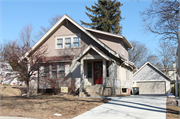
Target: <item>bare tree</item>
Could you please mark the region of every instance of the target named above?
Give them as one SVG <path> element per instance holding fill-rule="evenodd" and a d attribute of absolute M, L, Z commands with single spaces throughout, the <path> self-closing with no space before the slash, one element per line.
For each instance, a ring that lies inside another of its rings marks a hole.
<path fill-rule="evenodd" d="M 25 50 L 22 52 L 23 54 L 28 51 L 29 51 L 33 41 L 32 36 L 33 27 L 32 24 L 27 24 L 26 26 L 22 28 L 21 33 L 20 31 L 18 42 L 20 43 L 21 47 L 25 47 L 23 49 Z"/>
<path fill-rule="evenodd" d="M 159 59 L 157 55 L 153 54 L 151 54 L 151 53 L 147 55 L 146 62 L 150 62 L 151 64 L 155 65 L 159 63 Z"/>
<path fill-rule="evenodd" d="M 133 49 L 129 51 L 129 60 L 134 63 L 135 63 L 136 66 L 139 67 L 143 65 L 144 63 L 149 62 L 153 64 L 154 66 L 158 61 L 158 57 L 149 50 L 146 46 L 146 45 L 138 41 L 134 40 L 132 41 L 130 41 L 133 47 Z"/>
<path fill-rule="evenodd" d="M 171 63 L 175 62 L 175 57 L 176 53 L 175 55 L 177 47 L 173 46 L 169 42 L 161 41 L 159 43 L 159 49 L 155 49 L 157 50 L 157 54 L 161 64 L 162 64 L 165 70 L 165 73 L 168 74 L 168 68 L 173 64 Z"/>
<path fill-rule="evenodd" d="M 38 69 L 41 61 L 45 56 L 47 53 L 47 46 L 43 46 L 39 48 L 36 52 L 31 51 L 30 46 L 31 48 L 32 38 L 32 26 L 31 24 L 22 28 L 22 30 L 19 35 L 19 39 L 9 43 L 5 45 L 4 49 L 3 47 L 4 57 L 5 61 L 8 61 L 14 70 L 18 71 L 19 75 L 19 80 L 24 81 L 26 82 L 27 86 L 27 97 L 29 97 L 29 82 L 34 79 L 32 78 L 34 74 Z M 23 55 L 27 52 L 29 52 L 30 53 L 28 57 L 21 58 L 23 57 Z"/>
<path fill-rule="evenodd" d="M 29 82 L 35 79 L 31 78 L 34 75 L 36 75 L 35 72 L 38 71 L 39 67 L 40 62 L 41 64 L 42 59 L 44 59 L 47 53 L 47 47 L 44 47 L 46 46 L 40 48 L 34 53 L 29 57 L 26 58 L 26 57 L 22 59 L 23 53 L 22 55 L 22 51 L 27 49 L 26 46 L 28 44 L 25 44 L 25 46 L 18 45 L 18 42 L 15 41 L 10 44 L 9 45 L 8 49 L 5 49 L 5 57 L 6 61 L 12 62 L 9 64 L 13 64 L 13 67 L 16 67 L 16 71 L 18 71 L 18 76 L 19 80 L 24 81 L 26 82 L 27 86 L 27 97 L 29 97 Z"/>
<path fill-rule="evenodd" d="M 0 42 L 0 61 L 3 61 L 4 57 L 3 59 L 3 45 L 1 41 Z"/>
<path fill-rule="evenodd" d="M 130 41 L 133 47 L 133 49 L 129 51 L 129 60 L 134 63 L 136 63 L 134 64 L 138 66 L 142 65 L 142 64 L 144 61 L 144 56 L 145 58 L 148 51 L 147 46 L 146 48 L 145 44 L 138 42 L 140 41 L 133 40 L 135 41 Z"/>
<path fill-rule="evenodd" d="M 178 39 L 178 34 L 180 22 L 179 21 L 180 17 L 179 12 L 180 4 L 179 0 L 152 0 L 152 3 L 149 8 L 146 8 L 146 10 L 142 12 L 141 11 L 141 15 L 143 19 L 145 30 L 151 33 L 153 33 L 162 36 L 162 38 L 160 39 L 172 41 L 176 43 L 177 43 Z"/>
<path fill-rule="evenodd" d="M 47 22 L 49 22 L 49 26 L 47 27 L 42 27 L 44 26 L 39 27 L 41 28 L 41 32 L 40 30 L 39 32 L 36 36 L 37 39 L 40 39 L 47 31 L 59 21 L 62 16 L 60 15 L 56 15 Z"/>

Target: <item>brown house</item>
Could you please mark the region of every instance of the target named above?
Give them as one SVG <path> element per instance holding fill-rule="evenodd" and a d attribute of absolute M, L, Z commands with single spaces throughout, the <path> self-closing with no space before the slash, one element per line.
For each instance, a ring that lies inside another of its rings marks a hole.
<path fill-rule="evenodd" d="M 117 95 L 130 93 L 132 86 L 132 72 L 135 67 L 133 63 L 128 60 L 128 50 L 133 48 L 132 46 L 124 36 L 101 31 L 93 29 L 87 28 L 81 26 L 68 16 L 64 15 L 36 44 L 30 49 L 32 50 L 28 52 L 23 56 L 28 58 L 31 51 L 35 52 L 39 48 L 43 46 L 48 46 L 48 53 L 46 59 L 51 60 L 52 64 L 55 61 L 57 65 L 49 64 L 48 69 L 49 67 L 48 73 L 50 77 L 60 77 L 61 72 L 65 72 L 65 77 L 70 76 L 70 80 L 74 80 L 77 89 L 80 88 L 79 96 L 90 96 L 113 95 Z M 41 68 L 44 69 L 43 65 Z M 44 87 L 39 86 L 40 88 Z"/>

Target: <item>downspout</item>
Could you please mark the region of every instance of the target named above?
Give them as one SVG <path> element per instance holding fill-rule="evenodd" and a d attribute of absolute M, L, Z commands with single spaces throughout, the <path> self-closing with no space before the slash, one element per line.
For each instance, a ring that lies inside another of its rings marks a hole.
<path fill-rule="evenodd" d="M 39 92 L 39 75 L 40 77 L 39 72 L 40 74 L 39 67 L 39 63 L 38 66 L 38 78 L 37 91 L 37 95 Z"/>
<path fill-rule="evenodd" d="M 115 86 L 115 73 L 114 71 L 113 80 L 113 88 L 114 92 L 113 92 L 115 96 L 117 94 Z M 115 64 L 117 66 L 116 61 L 114 60 L 112 60 Z M 116 75 L 117 75 L 117 67 L 116 68 Z M 117 77 L 117 76 L 116 76 L 116 77 Z"/>

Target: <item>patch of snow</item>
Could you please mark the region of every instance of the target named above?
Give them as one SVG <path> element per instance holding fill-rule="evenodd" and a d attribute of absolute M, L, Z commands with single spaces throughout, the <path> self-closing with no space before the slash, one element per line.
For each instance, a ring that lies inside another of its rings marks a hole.
<path fill-rule="evenodd" d="M 57 116 L 62 116 L 62 114 L 55 113 L 54 115 Z"/>

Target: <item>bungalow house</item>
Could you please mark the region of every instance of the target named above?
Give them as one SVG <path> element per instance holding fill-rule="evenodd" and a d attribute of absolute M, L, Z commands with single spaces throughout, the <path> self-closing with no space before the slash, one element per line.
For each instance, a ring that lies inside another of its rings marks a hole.
<path fill-rule="evenodd" d="M 146 63 L 138 70 L 133 74 L 133 87 L 139 88 L 139 94 L 165 94 L 170 93 L 170 88 L 171 90 L 170 85 L 171 81 L 170 78 L 157 68 L 150 63 L 148 62 Z"/>
<path fill-rule="evenodd" d="M 50 78 L 57 77 L 61 77 L 61 73 L 64 72 L 66 77 L 70 79 L 75 81 L 76 89 L 79 89 L 79 96 L 92 96 L 111 95 L 115 95 L 126 94 L 130 93 L 132 86 L 132 72 L 135 67 L 133 63 L 128 60 L 128 50 L 133 48 L 127 39 L 123 36 L 97 30 L 83 27 L 81 26 L 68 16 L 64 15 L 37 43 L 32 47 L 30 51 L 26 52 L 23 58 L 31 57 L 31 54 L 41 47 L 47 46 L 48 53 L 45 58 L 51 60 L 51 63 L 47 66 L 40 66 L 41 69 L 49 69 L 43 72 L 49 73 L 48 77 Z M 40 86 L 36 87 L 44 88 Z"/>

